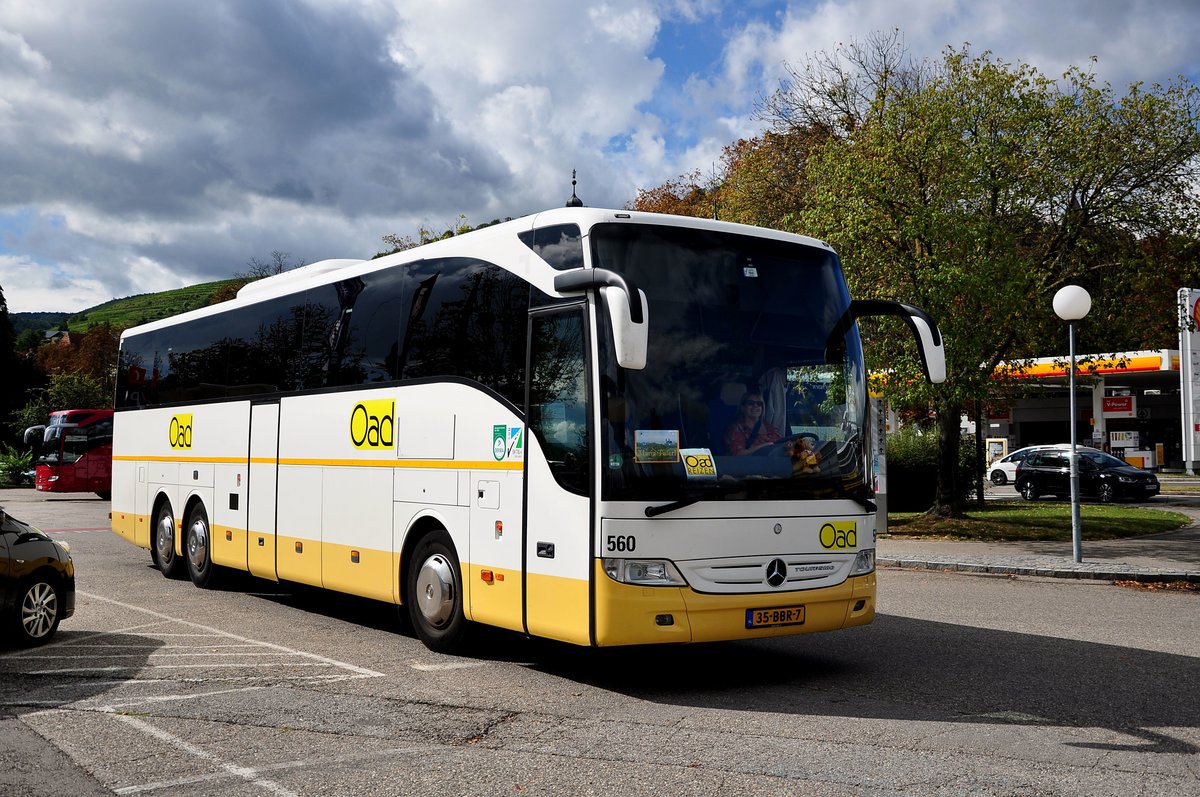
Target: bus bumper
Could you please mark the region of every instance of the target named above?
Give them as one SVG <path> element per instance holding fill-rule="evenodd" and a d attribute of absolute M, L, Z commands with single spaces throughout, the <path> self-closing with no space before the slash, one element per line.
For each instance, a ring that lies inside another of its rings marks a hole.
<path fill-rule="evenodd" d="M 641 587 L 615 582 L 605 574 L 602 559 L 595 564 L 595 641 L 598 646 L 724 641 L 800 634 L 832 630 L 871 623 L 875 615 L 876 572 L 851 578 L 833 587 L 777 593 L 723 594 L 701 594 L 688 587 Z M 754 628 L 746 628 L 747 611 L 753 610 L 804 606 L 804 619 L 802 623 Z"/>

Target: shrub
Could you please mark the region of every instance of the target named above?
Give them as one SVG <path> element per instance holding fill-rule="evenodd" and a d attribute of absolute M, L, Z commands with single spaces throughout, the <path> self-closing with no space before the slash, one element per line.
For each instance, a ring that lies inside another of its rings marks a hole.
<path fill-rule="evenodd" d="M 33 468 L 33 451 L 21 452 L 5 444 L 0 444 L 0 483 L 7 486 L 18 485 L 25 481 L 24 473 Z"/>
<path fill-rule="evenodd" d="M 936 431 L 926 431 L 914 426 L 905 426 L 887 438 L 887 490 L 889 511 L 925 511 L 932 505 L 936 496 L 938 469 L 938 439 Z M 964 499 L 973 494 L 978 474 L 983 471 L 982 462 L 977 459 L 974 435 L 962 437 L 959 450 L 958 479 Z"/>

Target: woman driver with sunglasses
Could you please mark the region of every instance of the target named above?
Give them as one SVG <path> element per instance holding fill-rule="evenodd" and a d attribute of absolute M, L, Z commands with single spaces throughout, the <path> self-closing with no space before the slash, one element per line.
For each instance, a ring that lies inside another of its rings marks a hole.
<path fill-rule="evenodd" d="M 738 418 L 728 428 L 724 436 L 724 444 L 728 455 L 748 455 L 779 441 L 782 435 L 778 429 L 763 419 L 765 406 L 762 394 L 757 391 L 748 391 L 741 399 Z"/>

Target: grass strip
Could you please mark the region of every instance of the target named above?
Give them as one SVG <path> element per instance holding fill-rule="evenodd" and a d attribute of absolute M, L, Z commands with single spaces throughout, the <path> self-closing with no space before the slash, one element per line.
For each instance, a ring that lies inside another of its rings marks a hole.
<path fill-rule="evenodd" d="M 888 513 L 888 536 L 896 538 L 932 538 L 989 541 L 1060 541 L 1072 539 L 1070 502 L 1017 502 L 995 501 L 987 504 L 983 509 L 973 508 L 960 518 L 945 518 L 929 516 L 922 513 Z M 1184 527 L 1192 521 L 1189 517 L 1173 511 L 1113 505 L 1085 504 L 1081 506 L 1081 535 L 1083 540 L 1108 540 L 1162 533 Z"/>

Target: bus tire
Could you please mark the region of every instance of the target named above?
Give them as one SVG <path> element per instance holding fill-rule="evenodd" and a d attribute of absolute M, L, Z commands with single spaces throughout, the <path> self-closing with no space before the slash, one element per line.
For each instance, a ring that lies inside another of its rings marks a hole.
<path fill-rule="evenodd" d="M 462 643 L 468 624 L 464 616 L 461 571 L 449 534 L 439 529 L 423 536 L 413 548 L 412 559 L 406 575 L 405 601 L 414 630 L 425 645 L 432 650 L 441 652 L 450 651 Z"/>
<path fill-rule="evenodd" d="M 153 561 L 166 578 L 180 578 L 183 573 L 183 563 L 175 551 L 175 541 L 176 527 L 172 508 L 168 500 L 164 500 L 155 515 L 151 552 Z"/>
<path fill-rule="evenodd" d="M 215 571 L 216 567 L 211 560 L 211 530 L 203 504 L 196 502 L 188 513 L 184 529 L 184 552 L 188 575 L 195 586 L 202 588 L 216 587 Z"/>

